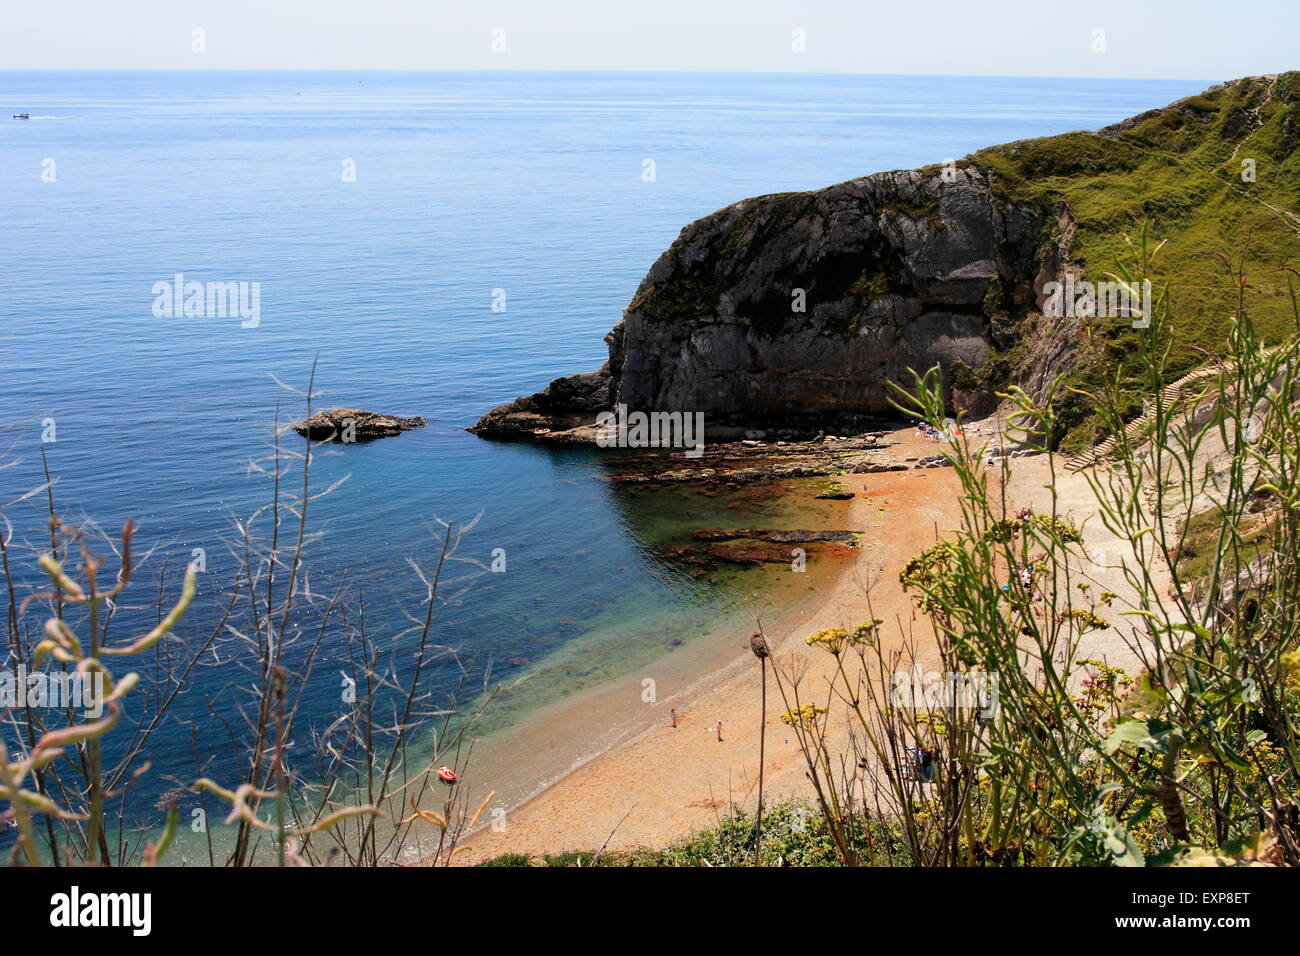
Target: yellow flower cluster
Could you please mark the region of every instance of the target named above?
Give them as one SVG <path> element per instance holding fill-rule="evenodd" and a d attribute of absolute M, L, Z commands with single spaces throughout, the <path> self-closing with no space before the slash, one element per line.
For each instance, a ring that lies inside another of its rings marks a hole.
<path fill-rule="evenodd" d="M 849 642 L 855 646 L 872 644 L 876 639 L 879 626 L 883 623 L 882 619 L 874 618 L 859 625 L 850 636 Z"/>
<path fill-rule="evenodd" d="M 816 721 L 820 716 L 827 713 L 827 709 L 812 703 L 807 703 L 798 708 L 787 711 L 781 715 L 781 721 L 790 726 L 801 726 L 806 730 L 814 730 Z"/>
<path fill-rule="evenodd" d="M 936 738 L 942 738 L 947 735 L 948 726 L 947 722 L 943 719 L 943 715 L 939 713 L 918 712 L 915 717 L 915 721 L 918 726 L 923 725 L 928 725 L 933 732 Z"/>
<path fill-rule="evenodd" d="M 1110 626 L 1108 621 L 1089 609 L 1073 608 L 1064 615 L 1065 618 L 1073 621 L 1079 626 L 1081 631 L 1106 629 Z"/>
<path fill-rule="evenodd" d="M 1300 650 L 1296 650 L 1281 656 L 1281 662 L 1288 678 L 1300 678 Z"/>
<path fill-rule="evenodd" d="M 876 618 L 861 624 L 850 633 L 844 627 L 835 627 L 820 630 L 808 636 L 804 642 L 809 646 L 819 646 L 837 657 L 847 645 L 855 647 L 874 642 L 877 630 L 884 620 Z"/>
<path fill-rule="evenodd" d="M 817 631 L 806 638 L 806 645 L 811 646 L 820 646 L 834 655 L 838 656 L 849 639 L 845 629 L 841 627 L 834 627 Z"/>

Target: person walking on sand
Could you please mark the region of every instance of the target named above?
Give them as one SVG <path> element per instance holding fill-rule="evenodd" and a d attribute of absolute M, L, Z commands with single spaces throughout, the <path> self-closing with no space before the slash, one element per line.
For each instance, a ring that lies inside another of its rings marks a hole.
<path fill-rule="evenodd" d="M 719 718 L 716 722 L 716 733 L 718 742 L 723 742 L 722 731 L 722 722 Z"/>
<path fill-rule="evenodd" d="M 671 724 L 672 728 L 677 728 L 678 724 L 678 719 L 677 714 L 675 708 L 670 708 L 670 714 Z"/>

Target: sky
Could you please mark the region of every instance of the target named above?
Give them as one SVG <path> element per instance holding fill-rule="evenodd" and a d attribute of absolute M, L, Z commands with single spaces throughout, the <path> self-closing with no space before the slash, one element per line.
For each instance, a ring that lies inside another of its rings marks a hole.
<path fill-rule="evenodd" d="M 647 70 L 860 73 L 1194 79 L 1220 80 L 1300 68 L 1300 0 L 1075 0 L 685 0 L 219 0 L 16 0 L 0 14 L 0 69 L 156 69 Z"/>

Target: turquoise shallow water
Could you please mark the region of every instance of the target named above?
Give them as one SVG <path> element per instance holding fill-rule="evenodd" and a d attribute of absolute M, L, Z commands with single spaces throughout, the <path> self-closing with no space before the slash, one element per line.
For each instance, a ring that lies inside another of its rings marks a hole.
<path fill-rule="evenodd" d="M 680 509 L 636 501 L 608 484 L 593 453 L 483 442 L 462 430 L 487 408 L 603 361 L 603 338 L 646 270 L 686 222 L 752 194 L 812 188 L 871 172 L 937 162 L 997 142 L 1106 124 L 1201 89 L 1201 83 L 955 78 L 636 74 L 0 73 L 0 275 L 0 444 L 19 464 L 0 473 L 0 503 L 40 482 L 39 450 L 46 450 L 64 511 L 113 529 L 134 516 L 142 544 L 157 548 L 143 577 L 206 549 L 201 598 L 215 598 L 234 567 L 225 550 L 232 519 L 264 503 L 268 485 L 246 463 L 262 453 L 270 420 L 299 410 L 272 377 L 303 387 L 316 356 L 322 401 L 428 417 L 429 428 L 319 459 L 319 484 L 350 477 L 314 510 L 328 532 L 310 556 L 317 580 L 347 579 L 367 595 L 373 632 L 390 637 L 405 625 L 393 602 L 419 596 L 404 559 L 434 551 L 433 516 L 464 523 L 481 514 L 462 552 L 483 561 L 504 547 L 510 570 L 465 593 L 439 622 L 439 636 L 476 668 L 491 660 L 501 677 L 564 660 L 538 701 L 613 672 L 638 634 L 665 644 L 703 631 L 743 595 L 744 582 L 695 578 L 656 555 Z M 261 324 L 244 329 L 237 318 L 155 318 L 153 285 L 179 273 L 201 281 L 260 281 Z M 338 715 L 338 647 L 327 645 L 303 711 L 312 726 Z M 188 733 L 172 729 L 157 737 L 157 771 L 182 773 L 190 761 Z M 6 509 L 19 540 L 37 542 L 44 518 L 35 502 Z M 215 691 L 239 676 L 213 667 L 201 677 Z M 429 673 L 432 694 L 451 686 L 453 669 Z M 199 702 L 176 713 L 213 731 Z M 57 441 L 41 444 L 45 419 L 55 422 Z M 655 160 L 655 182 L 642 181 L 643 160 Z M 495 290 L 505 290 L 506 311 L 491 310 Z M 122 625 L 148 612 L 122 608 Z M 180 637 L 199 634 L 197 613 Z"/>

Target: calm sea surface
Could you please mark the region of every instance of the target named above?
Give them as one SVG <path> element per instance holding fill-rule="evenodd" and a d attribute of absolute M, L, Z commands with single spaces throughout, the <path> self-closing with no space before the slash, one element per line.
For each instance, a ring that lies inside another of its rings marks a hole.
<path fill-rule="evenodd" d="M 18 464 L 0 472 L 0 505 L 40 482 L 40 450 L 45 449 L 64 514 L 115 529 L 134 516 L 141 546 L 156 548 L 141 576 L 206 551 L 200 604 L 230 582 L 232 521 L 266 503 L 270 486 L 247 462 L 265 453 L 272 420 L 299 416 L 301 403 L 274 380 L 305 388 L 314 358 L 322 402 L 427 417 L 429 428 L 319 458 L 317 484 L 349 479 L 315 507 L 326 534 L 309 555 L 314 582 L 347 579 L 366 595 L 377 640 L 406 626 L 396 606 L 417 607 L 420 590 L 404 559 L 435 554 L 434 517 L 462 524 L 481 514 L 460 553 L 485 562 L 504 548 L 508 573 L 484 577 L 440 616 L 438 637 L 478 668 L 493 659 L 498 676 L 537 675 L 498 720 L 605 679 L 703 634 L 743 604 L 755 581 L 743 574 L 696 578 L 659 556 L 676 535 L 705 523 L 781 522 L 771 503 L 731 503 L 725 516 L 683 499 L 630 495 L 611 486 L 596 455 L 482 441 L 462 431 L 487 409 L 605 359 L 603 338 L 652 262 L 687 222 L 749 195 L 814 188 L 873 172 L 943 161 L 993 143 L 1107 124 L 1202 89 L 1196 82 L 689 74 L 0 72 L 0 428 L 0 449 Z M 239 318 L 155 317 L 153 286 L 180 273 L 188 280 L 260 282 L 260 324 L 244 329 Z M 304 699 L 306 722 L 319 725 L 339 715 L 338 647 L 324 647 L 319 679 Z M 6 508 L 17 541 L 38 542 L 44 524 L 37 501 Z M 177 772 L 190 757 L 188 732 L 161 734 L 154 759 Z M 210 667 L 201 679 L 216 686 L 235 677 Z M 432 675 L 434 692 L 450 683 L 451 671 Z M 205 720 L 199 703 L 177 715 Z M 180 636 L 199 634 L 197 614 Z"/>

